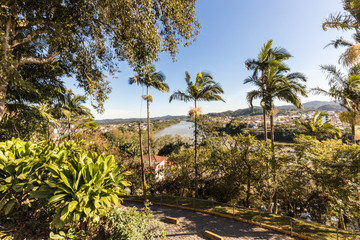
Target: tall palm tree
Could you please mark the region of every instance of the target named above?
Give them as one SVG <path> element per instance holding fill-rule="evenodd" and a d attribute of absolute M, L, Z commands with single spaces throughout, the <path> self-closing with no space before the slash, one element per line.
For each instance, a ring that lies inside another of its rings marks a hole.
<path fill-rule="evenodd" d="M 317 111 L 314 115 L 313 117 L 304 120 L 300 119 L 295 120 L 295 123 L 299 132 L 307 133 L 311 135 L 316 137 L 316 139 L 319 139 L 324 136 L 335 136 L 340 137 L 342 133 L 343 132 L 332 124 L 331 123 L 329 118 L 329 114 L 322 112 Z"/>
<path fill-rule="evenodd" d="M 147 103 L 147 124 L 148 144 L 148 148 L 149 166 L 151 166 L 151 154 L 150 133 L 150 113 L 149 108 L 150 102 L 154 101 L 152 97 L 149 93 L 149 88 L 151 87 L 162 92 L 169 92 L 169 86 L 164 82 L 166 78 L 164 74 L 161 72 L 156 72 L 155 67 L 152 65 L 148 66 L 150 67 L 145 68 L 144 72 L 141 73 L 133 77 L 129 78 L 129 84 L 131 85 L 135 83 L 142 86 L 146 86 L 147 92 L 147 94 L 142 96 L 145 101 L 146 99 Z"/>
<path fill-rule="evenodd" d="M 321 66 L 321 69 L 328 73 L 329 84 L 330 88 L 328 91 L 318 88 L 313 89 L 315 93 L 320 94 L 324 94 L 329 96 L 339 103 L 340 105 L 346 109 L 348 119 L 351 115 L 353 120 L 346 122 L 350 123 L 353 137 L 353 143 L 357 142 L 356 141 L 355 136 L 355 125 L 360 114 L 360 64 L 358 64 L 353 66 L 349 69 L 348 74 L 344 74 L 333 65 L 327 65 Z"/>
<path fill-rule="evenodd" d="M 355 34 L 353 36 L 355 42 L 351 42 L 340 38 L 331 42 L 330 44 L 336 48 L 341 47 L 347 47 L 346 51 L 339 57 L 339 62 L 346 66 L 350 66 L 355 64 L 359 62 L 360 58 L 360 1 L 356 0 L 343 0 L 343 7 L 345 11 L 344 13 L 332 14 L 324 21 L 323 25 L 323 29 L 325 30 L 333 28 L 344 31 L 351 30 L 355 30 Z"/>
<path fill-rule="evenodd" d="M 302 74 L 297 72 L 293 73 L 286 73 L 290 70 L 279 65 L 273 65 L 267 70 L 265 80 L 267 87 L 263 101 L 264 101 L 265 107 L 269 112 L 270 117 L 271 131 L 271 147 L 274 152 L 274 134 L 275 130 L 274 125 L 274 116 L 275 111 L 274 100 L 276 99 L 287 102 L 292 104 L 298 108 L 302 108 L 302 104 L 298 95 L 307 96 L 306 91 L 306 86 L 300 83 L 300 81 L 306 82 L 306 77 Z"/>
<path fill-rule="evenodd" d="M 266 109 L 265 102 L 263 101 L 266 95 L 267 89 L 266 77 L 266 73 L 271 66 L 277 66 L 286 69 L 286 65 L 281 61 L 283 61 L 291 57 L 290 53 L 288 53 L 286 49 L 277 47 L 272 48 L 272 44 L 273 40 L 270 39 L 263 45 L 258 55 L 257 59 L 249 59 L 245 61 L 245 67 L 249 70 L 253 71 L 253 75 L 244 80 L 244 84 L 251 83 L 257 87 L 257 89 L 249 92 L 247 95 L 247 100 L 253 110 L 253 102 L 256 98 L 261 100 L 260 104 L 263 110 L 264 136 L 265 141 L 267 141 L 267 113 L 272 109 Z"/>
<path fill-rule="evenodd" d="M 190 101 L 194 101 L 194 118 L 195 128 L 194 135 L 195 165 L 195 192 L 196 198 L 198 195 L 198 167 L 197 162 L 198 158 L 197 154 L 198 130 L 197 124 L 199 111 L 197 105 L 197 101 L 221 101 L 225 102 L 219 94 L 225 93 L 224 92 L 220 85 L 214 81 L 212 76 L 208 73 L 202 72 L 197 73 L 196 78 L 194 83 L 190 80 L 191 78 L 188 72 L 184 72 L 186 76 L 185 79 L 187 87 L 185 92 L 177 91 L 173 93 L 170 97 L 169 102 L 172 102 L 174 100 L 179 100 L 187 102 Z"/>

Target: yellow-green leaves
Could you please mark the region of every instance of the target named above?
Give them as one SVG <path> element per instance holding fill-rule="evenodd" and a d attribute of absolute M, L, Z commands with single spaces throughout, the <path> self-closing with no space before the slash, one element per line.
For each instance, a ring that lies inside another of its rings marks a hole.
<path fill-rule="evenodd" d="M 128 182 L 124 180 L 124 167 L 116 164 L 113 156 L 99 155 L 95 153 L 87 152 L 81 153 L 77 146 L 71 142 L 60 145 L 48 145 L 45 143 L 37 145 L 13 139 L 15 140 L 0 144 L 0 160 L 2 168 L 0 169 L 0 209 L 6 214 L 10 214 L 13 209 L 22 207 L 24 205 L 36 201 L 41 202 L 40 207 L 47 207 L 54 208 L 56 212 L 52 221 L 51 226 L 59 229 L 67 225 L 77 225 L 80 220 L 86 224 L 99 221 L 101 216 L 104 216 L 110 208 L 120 203 L 119 194 L 125 194 L 124 188 L 128 186 Z"/>

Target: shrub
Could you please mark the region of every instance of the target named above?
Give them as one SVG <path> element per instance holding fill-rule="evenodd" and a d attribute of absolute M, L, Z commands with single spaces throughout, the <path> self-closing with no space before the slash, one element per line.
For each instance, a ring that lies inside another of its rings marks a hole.
<path fill-rule="evenodd" d="M 157 221 L 153 219 L 152 212 L 146 207 L 140 211 L 135 207 L 121 208 L 117 207 L 111 211 L 105 221 L 107 226 L 106 227 L 109 240 L 149 240 L 157 238 L 160 236 L 161 238 L 165 238 L 165 232 L 161 230 L 163 226 Z"/>
<path fill-rule="evenodd" d="M 50 195 L 48 203 L 56 209 L 56 212 L 52 222 L 51 226 L 60 229 L 68 223 L 72 225 L 80 224 L 81 229 L 86 229 L 90 223 L 99 223 L 101 216 L 105 216 L 111 207 L 119 204 L 119 196 L 125 194 L 124 188 L 130 184 L 124 179 L 125 174 L 123 165 L 116 165 L 113 155 L 106 156 L 103 154 L 98 156 L 96 153 L 87 152 L 80 154 L 72 154 L 67 156 L 65 161 L 60 164 L 53 163 L 49 163 L 44 166 L 49 172 L 49 177 L 39 189 L 39 191 L 33 192 L 32 196 L 40 198 L 44 195 L 46 196 Z"/>
<path fill-rule="evenodd" d="M 122 165 L 116 164 L 113 156 L 100 155 L 90 152 L 82 152 L 75 142 L 70 141 L 60 145 L 50 144 L 45 142 L 31 143 L 17 139 L 0 143 L 0 210 L 7 215 L 13 213 L 19 215 L 33 216 L 30 212 L 38 214 L 47 211 L 52 221 L 51 226 L 60 229 L 64 227 L 80 226 L 81 229 L 86 229 L 90 223 L 98 223 L 101 216 L 105 216 L 112 206 L 119 204 L 119 196 L 125 193 L 124 188 L 129 184 L 125 179 L 127 173 Z"/>

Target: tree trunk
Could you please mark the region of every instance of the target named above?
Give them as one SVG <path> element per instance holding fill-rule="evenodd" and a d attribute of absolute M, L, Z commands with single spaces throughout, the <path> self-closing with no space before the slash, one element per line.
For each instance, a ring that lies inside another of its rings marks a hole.
<path fill-rule="evenodd" d="M 274 155 L 274 131 L 275 130 L 274 127 L 274 114 L 272 109 L 271 112 L 270 117 L 271 133 L 271 148 Z"/>
<path fill-rule="evenodd" d="M 4 62 L 1 67 L 3 68 L 3 74 L 0 75 L 0 122 L 2 122 L 5 112 L 6 99 L 8 83 L 9 83 L 9 79 L 7 79 L 7 72 L 11 72 L 11 68 L 12 68 L 11 64 L 9 64 L 10 52 L 10 38 L 12 27 L 13 21 L 11 15 L 5 25 L 5 32 L 3 37 L 2 38 L 3 41 L 1 42 L 2 48 L 2 59 Z"/>
<path fill-rule="evenodd" d="M 251 169 L 249 166 L 248 170 L 248 174 L 247 185 L 246 200 L 245 205 L 246 205 L 245 207 L 249 208 L 250 204 L 250 196 L 251 180 Z"/>
<path fill-rule="evenodd" d="M 264 127 L 264 140 L 266 141 L 268 140 L 267 133 L 267 127 L 266 116 L 266 112 L 264 108 L 263 109 L 263 119 L 264 125 L 263 123 Z"/>
<path fill-rule="evenodd" d="M 140 122 L 138 123 L 139 127 L 139 139 L 140 145 L 141 161 L 142 178 L 143 195 L 144 201 L 148 200 L 147 199 L 146 192 L 146 183 L 144 167 L 143 154 L 142 140 L 141 131 L 141 126 Z"/>
<path fill-rule="evenodd" d="M 151 165 L 151 152 L 150 135 L 150 117 L 149 113 L 150 115 L 149 108 L 149 87 L 147 84 L 147 126 L 148 142 L 148 149 L 149 165 L 149 169 Z"/>
<path fill-rule="evenodd" d="M 5 114 L 5 110 L 6 100 L 7 91 L 8 81 L 7 83 L 6 79 L 0 79 L 1 83 L 0 84 L 0 124 L 3 120 L 3 118 Z"/>
<path fill-rule="evenodd" d="M 355 127 L 355 123 L 352 123 L 351 126 L 352 136 L 352 140 L 354 144 L 356 144 L 355 131 L 356 130 Z"/>
<path fill-rule="evenodd" d="M 198 197 L 198 174 L 197 155 L 197 139 L 198 135 L 197 128 L 197 103 L 195 99 L 195 125 L 194 138 L 195 136 L 194 142 L 195 160 L 195 197 Z"/>
<path fill-rule="evenodd" d="M 68 120 L 68 132 L 69 130 L 68 140 L 71 140 L 71 126 L 70 117 Z"/>
<path fill-rule="evenodd" d="M 273 201 L 275 193 L 276 192 L 272 190 L 274 189 L 270 189 L 269 194 L 268 210 L 269 213 L 272 213 L 273 211 Z"/>
<path fill-rule="evenodd" d="M 342 210 L 339 211 L 338 220 L 339 218 L 338 226 L 340 229 L 344 229 L 345 231 L 346 227 L 343 215 Z"/>

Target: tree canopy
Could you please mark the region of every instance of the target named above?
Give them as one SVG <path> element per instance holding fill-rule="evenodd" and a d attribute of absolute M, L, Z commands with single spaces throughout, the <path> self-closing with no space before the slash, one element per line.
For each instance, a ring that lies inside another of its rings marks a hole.
<path fill-rule="evenodd" d="M 51 0 L 47 1 L 31 0 L 22 1 L 18 0 L 3 0 L 0 6 L 0 49 L 1 53 L 0 62 L 0 119 L 4 114 L 8 88 L 14 85 L 22 85 L 31 82 L 25 68 L 41 68 L 45 66 L 51 70 L 40 78 L 49 84 L 62 76 L 75 77 L 79 87 L 83 88 L 88 95 L 92 95 L 93 104 L 98 110 L 102 110 L 102 105 L 110 90 L 109 84 L 106 79 L 104 73 L 113 73 L 116 69 L 116 61 L 127 61 L 131 67 L 138 69 L 159 58 L 158 53 L 166 51 L 175 59 L 180 44 L 189 45 L 195 38 L 198 33 L 199 25 L 196 18 L 195 9 L 196 0 L 169 0 L 163 1 L 157 0 L 145 1 L 111 0 L 69 0 L 65 1 Z"/>

